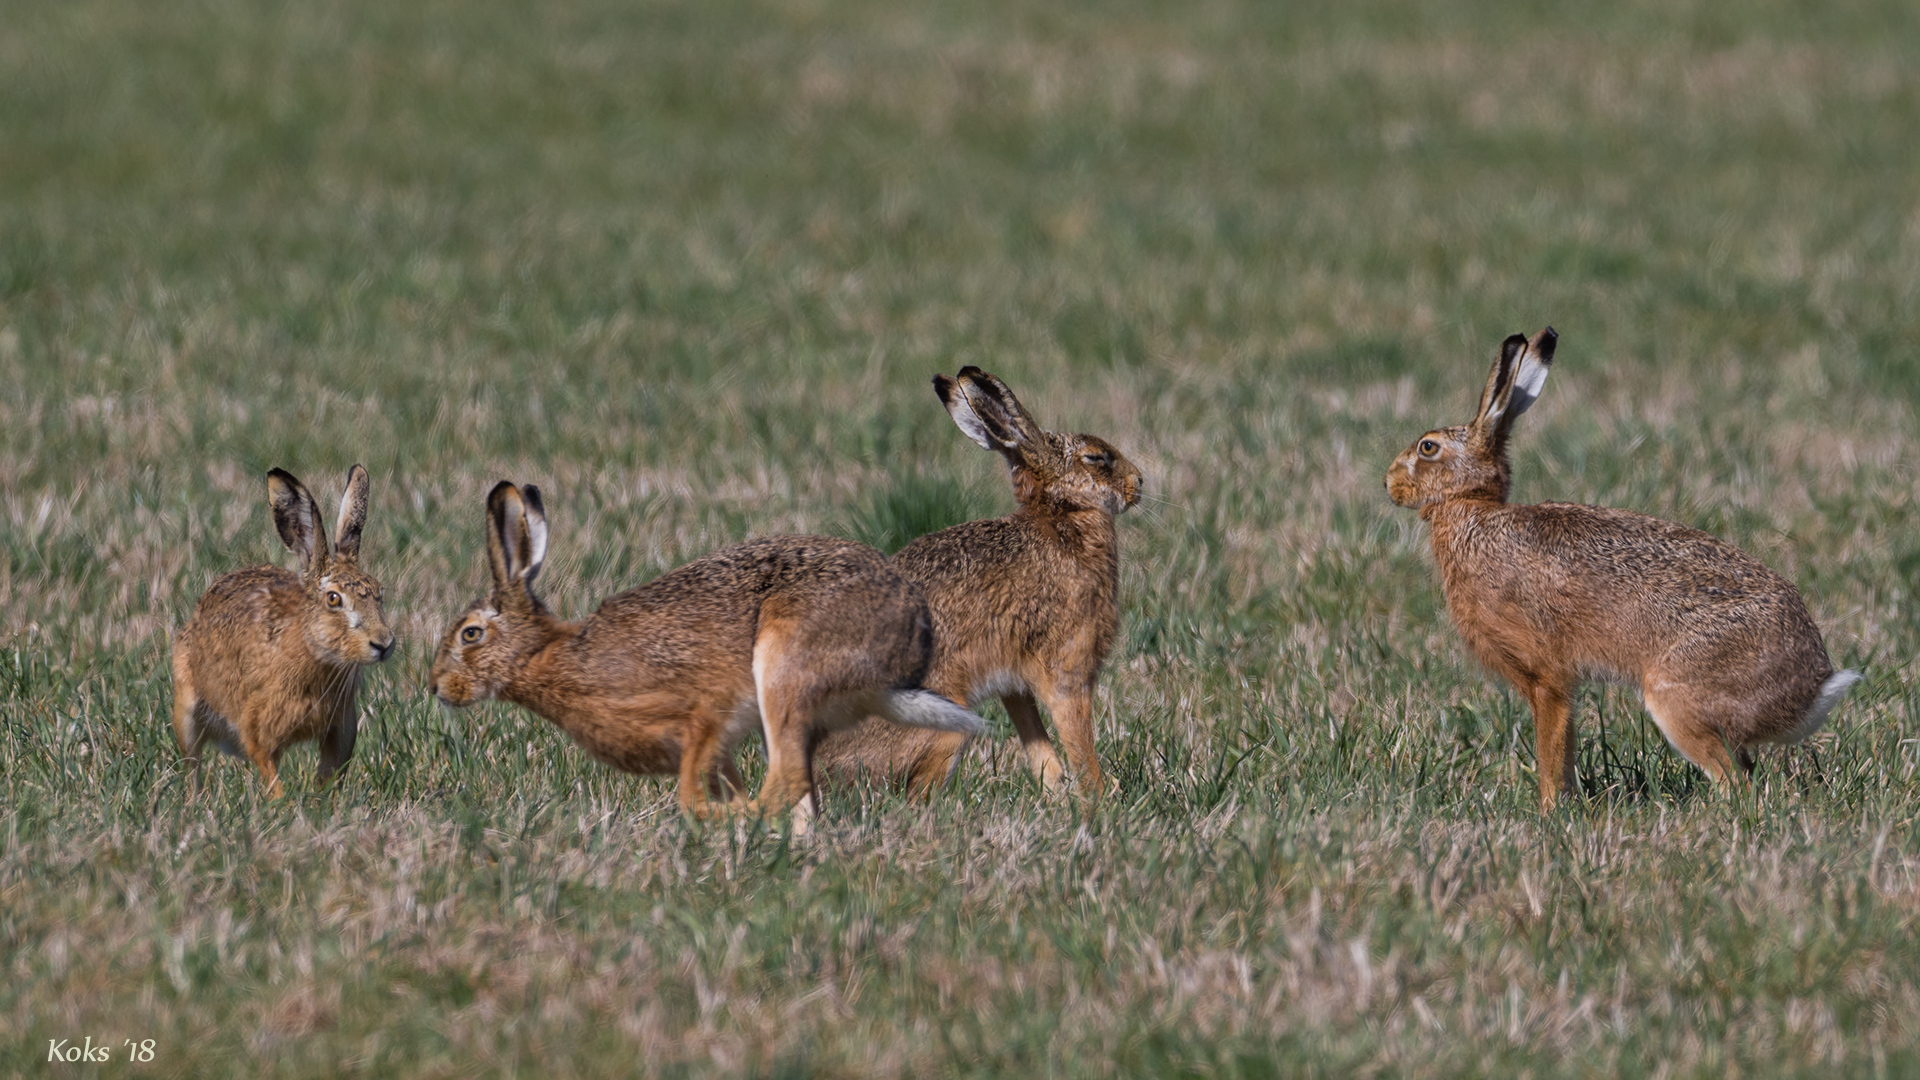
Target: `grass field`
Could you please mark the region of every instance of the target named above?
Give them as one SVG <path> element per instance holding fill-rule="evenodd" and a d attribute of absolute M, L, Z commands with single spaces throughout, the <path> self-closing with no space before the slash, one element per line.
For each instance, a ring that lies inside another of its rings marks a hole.
<path fill-rule="evenodd" d="M 10 7 L 0 44 L 0 1073 L 34 1076 L 1753 1076 L 1911 1075 L 1920 1070 L 1920 672 L 1920 428 L 1920 10 L 1907 3 L 1340 4 L 822 3 L 71 1 Z M 1124 628 L 1096 702 L 1101 753 L 1118 785 L 1091 820 L 1037 790 L 1002 741 L 931 804 L 841 788 L 812 840 L 682 821 L 667 781 L 615 774 L 513 707 L 443 711 L 424 692 L 436 634 L 484 586 L 481 501 L 501 477 L 541 484 L 554 530 L 544 594 L 565 615 L 711 548 L 756 534 L 824 530 L 895 547 L 920 531 L 1012 508 L 1002 469 L 945 420 L 927 380 L 971 362 L 1003 375 L 1045 423 L 1106 436 L 1146 471 L 1149 499 L 1122 520 Z M 1516 497 L 1616 504 L 1718 532 L 1801 585 L 1836 660 L 1869 676 L 1809 751 L 1767 755 L 1751 789 L 1722 795 L 1665 746 L 1630 691 L 1588 689 L 1581 702 L 1583 795 L 1546 818 L 1535 810 L 1531 716 L 1455 642 L 1418 519 L 1385 499 L 1384 466 L 1427 426 L 1466 421 L 1500 337 L 1552 323 L 1563 336 L 1551 383 L 1516 435 Z M 384 583 L 401 650 L 365 681 L 360 749 L 337 791 L 311 795 L 312 749 L 291 753 L 283 802 L 229 760 L 189 800 L 168 725 L 167 637 L 218 573 L 276 560 L 262 474 L 287 466 L 330 506 L 355 460 L 374 474 L 364 562 Z M 48 1064 L 49 1040 L 111 1046 L 108 1065 Z"/>

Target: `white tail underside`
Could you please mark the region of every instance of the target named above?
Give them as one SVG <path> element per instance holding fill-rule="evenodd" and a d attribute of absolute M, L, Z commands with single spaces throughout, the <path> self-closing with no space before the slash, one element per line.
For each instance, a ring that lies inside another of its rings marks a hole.
<path fill-rule="evenodd" d="M 1860 672 L 1849 669 L 1836 672 L 1825 681 L 1802 721 L 1782 738 L 1782 742 L 1799 743 L 1819 730 L 1832 710 L 1863 677 Z"/>
<path fill-rule="evenodd" d="M 883 696 L 883 709 L 887 719 L 911 726 L 958 733 L 973 736 L 982 734 L 985 729 L 984 721 L 976 714 L 935 693 L 922 689 L 888 691 Z"/>

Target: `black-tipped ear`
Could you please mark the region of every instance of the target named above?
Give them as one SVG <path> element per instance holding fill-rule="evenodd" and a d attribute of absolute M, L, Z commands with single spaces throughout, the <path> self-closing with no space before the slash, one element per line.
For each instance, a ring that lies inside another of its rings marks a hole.
<path fill-rule="evenodd" d="M 513 583 L 512 534 L 518 529 L 517 522 L 523 514 L 521 497 L 512 482 L 501 481 L 490 491 L 487 502 L 487 546 L 494 592 L 497 596 L 508 592 Z"/>
<path fill-rule="evenodd" d="M 328 556 L 327 541 L 317 505 L 303 484 L 289 472 L 277 467 L 269 471 L 267 478 L 268 492 L 276 530 L 285 545 L 296 554 L 301 564 L 303 576 L 311 582 L 317 581 L 324 571 Z"/>
<path fill-rule="evenodd" d="M 944 375 L 935 375 L 933 382 L 936 393 L 957 427 L 973 441 L 984 449 L 1001 450 L 1005 447 L 976 412 L 958 380 Z M 977 369 L 963 368 L 961 373 L 963 377 Z"/>
<path fill-rule="evenodd" d="M 1507 406 L 1501 418 L 1502 424 L 1507 428 L 1536 401 L 1544 386 L 1557 345 L 1557 334 L 1549 325 L 1530 340 L 1516 361 L 1511 375 Z"/>
<path fill-rule="evenodd" d="M 1543 388 L 1557 342 L 1557 335 L 1549 326 L 1530 340 L 1519 333 L 1505 339 L 1482 397 L 1480 410 L 1471 426 L 1480 438 L 1492 444 L 1503 443 L 1517 417 L 1526 411 L 1537 398 Z"/>
<path fill-rule="evenodd" d="M 1533 353 L 1544 364 L 1550 365 L 1557 347 L 1557 332 L 1549 325 L 1539 332 L 1529 344 Z"/>
<path fill-rule="evenodd" d="M 370 480 L 368 472 L 361 464 L 354 464 L 349 471 L 337 518 L 334 551 L 337 556 L 348 561 L 357 561 L 362 531 L 368 510 Z"/>
<path fill-rule="evenodd" d="M 939 399 L 944 407 L 948 406 L 955 396 L 957 388 L 955 379 L 937 372 L 933 377 L 932 384 Z"/>
<path fill-rule="evenodd" d="M 1026 412 L 1010 389 L 999 378 L 975 368 L 963 369 L 960 386 L 972 409 L 999 447 L 1004 450 L 1020 449 L 1031 452 L 1038 449 L 1044 441 L 1042 430 Z"/>

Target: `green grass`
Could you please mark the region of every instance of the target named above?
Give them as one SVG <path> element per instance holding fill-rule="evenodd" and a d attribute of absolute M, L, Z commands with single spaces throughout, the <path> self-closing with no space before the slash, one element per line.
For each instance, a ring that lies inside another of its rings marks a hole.
<path fill-rule="evenodd" d="M 421 3 L 76 0 L 9 10 L 0 41 L 0 1071 L 25 1075 L 1520 1076 L 1905 1075 L 1920 1066 L 1920 833 L 1915 832 L 1920 351 L 1920 16 L 1910 4 L 1237 4 Z M 1124 627 L 1097 700 L 1099 746 L 1118 788 L 1091 821 L 1039 793 L 1001 741 L 932 804 L 836 789 L 814 840 L 681 821 L 667 782 L 612 773 L 515 708 L 438 709 L 423 688 L 436 634 L 482 587 L 482 498 L 501 477 L 541 484 L 554 531 L 544 593 L 565 614 L 714 547 L 755 534 L 823 529 L 894 549 L 920 531 L 1010 508 L 1003 467 L 945 419 L 928 378 L 973 362 L 1006 377 L 1043 423 L 1106 436 L 1146 470 L 1149 498 L 1122 520 Z M 1723 796 L 1667 749 L 1630 692 L 1591 688 L 1581 700 L 1583 797 L 1546 818 L 1534 811 L 1531 718 L 1454 640 L 1418 521 L 1382 494 L 1384 465 L 1427 426 L 1465 421 L 1500 337 L 1552 322 L 1563 334 L 1554 378 L 1516 435 L 1516 497 L 1618 504 L 1719 532 L 1802 585 L 1836 660 L 1870 673 L 1811 751 L 1767 755 L 1752 789 Z M 263 498 L 265 469 L 289 467 L 328 502 L 355 460 L 375 476 L 364 561 L 384 582 L 401 652 L 366 680 L 358 754 L 336 793 L 309 795 L 314 752 L 295 750 L 281 804 L 224 759 L 189 800 L 168 726 L 167 637 L 218 573 L 281 555 Z M 107 1067 L 47 1064 L 50 1038 L 115 1047 Z M 128 1064 L 122 1040 L 152 1039 L 154 1062 Z"/>

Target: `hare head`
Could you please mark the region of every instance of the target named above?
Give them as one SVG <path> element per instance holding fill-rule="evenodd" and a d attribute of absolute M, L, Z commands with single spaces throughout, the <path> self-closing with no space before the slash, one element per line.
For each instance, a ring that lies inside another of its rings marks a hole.
<path fill-rule="evenodd" d="M 1139 500 L 1142 480 L 1139 470 L 1108 442 L 1092 435 L 1059 433 L 1041 430 L 1002 381 L 974 366 L 966 366 L 955 376 L 935 375 L 935 390 L 957 426 L 980 447 L 1001 453 L 1008 464 L 1015 497 L 1023 507 L 1050 504 L 1066 510 L 1099 510 L 1118 515 Z"/>
<path fill-rule="evenodd" d="M 337 516 L 334 545 L 330 550 L 317 503 L 298 478 L 277 467 L 268 472 L 269 497 L 276 529 L 284 544 L 299 557 L 302 585 L 317 611 L 305 624 L 304 633 L 315 656 L 342 666 L 381 662 L 389 656 L 396 640 L 382 612 L 380 583 L 359 567 L 360 540 L 368 508 L 369 476 L 358 463 L 350 471 Z"/>
<path fill-rule="evenodd" d="M 492 585 L 489 597 L 472 605 L 454 621 L 440 644 L 431 671 L 430 692 L 446 704 L 458 707 L 498 696 L 530 653 L 549 640 L 553 618 L 531 588 L 543 564 L 549 535 L 539 489 L 532 484 L 522 488 L 502 480 L 488 495 L 487 543 Z"/>
<path fill-rule="evenodd" d="M 1481 398 L 1478 411 L 1471 424 L 1430 430 L 1396 458 L 1385 477 L 1389 495 L 1399 506 L 1423 509 L 1453 498 L 1505 503 L 1510 487 L 1510 468 L 1506 446 L 1514 420 L 1530 406 L 1542 390 L 1555 350 L 1558 334 L 1549 326 L 1530 339 L 1516 333 L 1503 342 Z"/>

